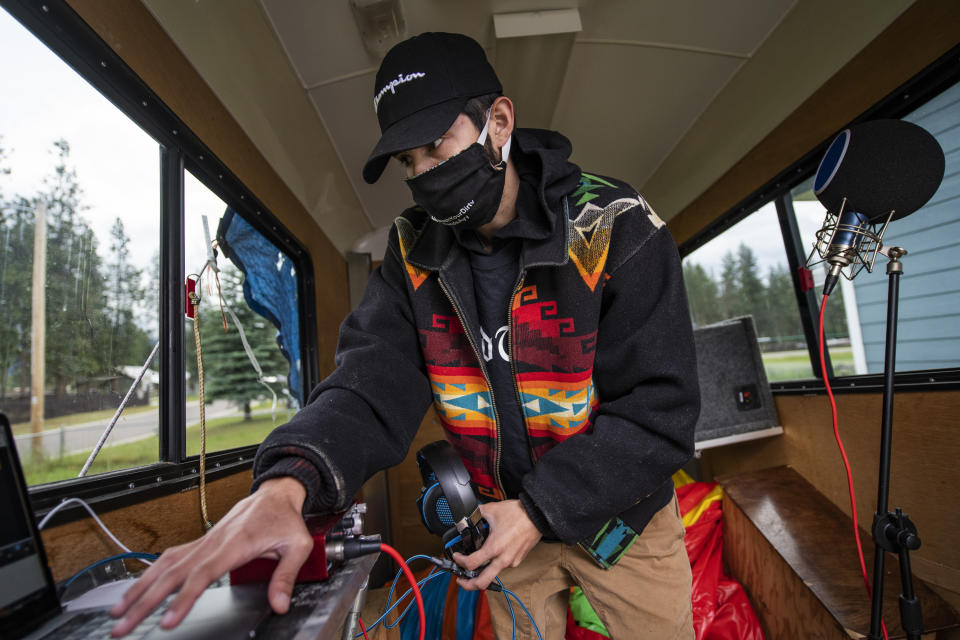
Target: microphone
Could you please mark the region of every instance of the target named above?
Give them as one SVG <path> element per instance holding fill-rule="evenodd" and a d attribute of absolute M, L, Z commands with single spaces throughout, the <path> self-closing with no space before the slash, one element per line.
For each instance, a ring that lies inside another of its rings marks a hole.
<path fill-rule="evenodd" d="M 939 187 L 944 175 L 945 159 L 943 151 L 936 139 L 922 127 L 903 120 L 885 119 L 861 123 L 844 130 L 832 141 L 820 163 L 814 179 L 814 194 L 827 210 L 827 215 L 807 262 L 812 267 L 815 253 L 831 265 L 823 289 L 824 296 L 831 293 L 842 273 L 850 280 L 864 268 L 871 272 L 878 253 L 883 253 L 882 236 L 889 222 L 910 215 L 927 203 Z"/>

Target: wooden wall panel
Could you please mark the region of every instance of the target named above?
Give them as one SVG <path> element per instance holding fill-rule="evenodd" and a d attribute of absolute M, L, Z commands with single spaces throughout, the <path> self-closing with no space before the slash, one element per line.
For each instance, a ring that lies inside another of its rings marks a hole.
<path fill-rule="evenodd" d="M 199 537 L 203 534 L 198 487 L 187 491 L 97 515 L 119 540 L 132 550 L 158 554 L 168 547 L 184 543 Z M 90 517 L 47 529 L 41 533 L 54 579 L 58 581 L 68 578 L 77 571 L 98 560 L 121 552 Z M 237 501 L 248 495 L 252 479 L 251 471 L 245 471 L 206 484 L 208 515 L 215 524 Z"/>
<path fill-rule="evenodd" d="M 136 1 L 118 3 L 107 0 L 67 0 L 70 5 L 161 99 L 230 169 L 307 248 L 313 262 L 315 282 L 319 370 L 322 377 L 333 371 L 333 359 L 340 323 L 349 310 L 345 261 L 314 220 L 276 173 L 229 113 L 144 6 Z"/>
<path fill-rule="evenodd" d="M 688 240 L 815 147 L 897 88 L 960 42 L 960 15 L 955 0 L 918 0 L 737 163 L 682 211 L 668 221 L 668 226 L 678 245 Z"/>
<path fill-rule="evenodd" d="M 960 530 L 960 502 L 957 498 L 960 475 L 960 391 L 899 393 L 895 401 L 889 508 L 901 507 L 917 525 L 923 546 L 911 555 L 913 572 L 933 586 L 955 609 L 960 610 L 960 547 L 955 542 L 956 531 Z M 700 471 L 707 477 L 789 464 L 847 514 L 851 514 L 846 477 L 833 435 L 829 404 L 826 395 L 811 396 L 777 396 L 776 403 L 784 433 L 781 437 L 704 451 Z M 868 528 L 876 508 L 880 438 L 881 394 L 838 395 L 839 428 L 853 471 L 858 516 L 863 526 Z M 871 550 L 873 541 L 864 540 Z"/>
<path fill-rule="evenodd" d="M 416 504 L 422 484 L 416 460 L 416 452 L 424 446 L 432 442 L 445 439 L 442 427 L 432 407 L 427 413 L 404 461 L 387 471 L 390 495 L 390 503 L 393 545 L 405 558 L 415 554 L 440 555 L 442 543 L 438 537 L 428 532 L 422 523 Z"/>

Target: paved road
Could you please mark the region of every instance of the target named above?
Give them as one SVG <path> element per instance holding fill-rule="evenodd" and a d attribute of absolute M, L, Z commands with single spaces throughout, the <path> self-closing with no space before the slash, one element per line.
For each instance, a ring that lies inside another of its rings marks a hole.
<path fill-rule="evenodd" d="M 109 420 L 86 423 L 58 429 L 52 429 L 45 431 L 42 438 L 45 456 L 55 457 L 60 455 L 61 450 L 66 454 L 89 451 L 95 446 Z M 145 411 L 140 413 L 122 414 L 115 426 L 107 442 L 108 445 L 130 442 L 157 435 L 158 429 L 158 411 Z M 239 414 L 240 410 L 225 400 L 217 400 L 206 407 L 205 416 L 207 420 Z M 31 454 L 31 441 L 35 436 L 29 435 L 15 436 L 21 459 L 28 460 Z M 188 425 L 200 422 L 199 402 L 192 402 L 187 405 L 186 419 Z"/>

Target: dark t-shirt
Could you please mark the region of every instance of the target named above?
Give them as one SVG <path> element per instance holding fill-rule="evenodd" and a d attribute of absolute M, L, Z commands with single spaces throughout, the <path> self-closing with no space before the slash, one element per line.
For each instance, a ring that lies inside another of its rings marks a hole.
<path fill-rule="evenodd" d="M 507 499 L 515 499 L 521 489 L 521 479 L 532 467 L 524 421 L 509 359 L 508 322 L 511 293 L 519 275 L 519 254 L 522 240 L 514 239 L 498 244 L 498 249 L 489 254 L 469 252 L 472 267 L 475 295 L 481 331 L 480 352 L 489 376 L 494 403 L 499 417 L 502 440 L 500 474 Z"/>

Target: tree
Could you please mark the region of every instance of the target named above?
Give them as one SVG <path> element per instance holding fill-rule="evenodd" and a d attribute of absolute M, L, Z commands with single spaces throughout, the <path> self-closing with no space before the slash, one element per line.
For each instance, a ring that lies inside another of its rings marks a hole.
<path fill-rule="evenodd" d="M 723 319 L 720 307 L 719 287 L 702 265 L 695 263 L 684 263 L 683 268 L 684 280 L 692 319 L 695 326 L 703 326 Z"/>
<path fill-rule="evenodd" d="M 767 304 L 766 287 L 758 275 L 758 267 L 756 258 L 752 249 L 742 242 L 738 247 L 736 257 L 736 270 L 737 286 L 739 293 L 740 315 L 753 315 L 758 336 L 770 336 L 770 331 Z"/>
<path fill-rule="evenodd" d="M 108 365 L 113 369 L 125 365 L 139 365 L 149 354 L 152 348 L 152 340 L 143 329 L 138 326 L 136 320 L 136 311 L 144 304 L 145 296 L 144 288 L 141 283 L 143 272 L 131 263 L 129 255 L 129 238 L 126 234 L 122 220 L 118 216 L 111 227 L 111 240 L 108 266 L 109 280 L 113 285 L 109 289 L 107 305 L 111 315 L 112 329 L 108 334 L 110 342 Z"/>
<path fill-rule="evenodd" d="M 246 421 L 251 418 L 251 402 L 271 396 L 266 388 L 258 382 L 257 375 L 241 342 L 237 329 L 228 314 L 229 330 L 225 332 L 218 305 L 215 296 L 209 296 L 200 304 L 201 316 L 200 321 L 206 400 L 224 399 L 232 401 L 243 408 Z M 277 378 L 285 382 L 290 366 L 277 345 L 275 327 L 251 309 L 243 299 L 242 290 L 243 274 L 229 265 L 220 271 L 222 294 L 242 324 L 248 342 L 266 378 Z"/>
<path fill-rule="evenodd" d="M 42 199 L 47 205 L 47 267 L 45 280 L 47 317 L 46 368 L 48 381 L 53 383 L 57 397 L 63 397 L 69 385 L 104 371 L 106 349 L 102 337 L 106 324 L 104 314 L 106 296 L 102 285 L 101 262 L 96 250 L 97 244 L 94 233 L 80 213 L 86 208 L 82 202 L 82 193 L 75 170 L 69 164 L 70 145 L 61 138 L 53 143 L 57 154 L 57 162 L 53 174 L 44 180 L 48 190 L 35 196 L 34 206 Z"/>
<path fill-rule="evenodd" d="M 738 260 L 732 251 L 727 251 L 721 260 L 721 277 L 719 285 L 720 293 L 720 308 L 724 318 L 729 318 L 742 315 L 743 307 L 740 292 L 738 273 Z"/>
<path fill-rule="evenodd" d="M 8 393 L 10 375 L 19 373 L 17 385 L 23 391 L 27 386 L 31 328 L 30 305 L 24 301 L 30 301 L 33 228 L 34 214 L 29 202 L 21 198 L 8 202 L 0 202 L 0 309 L 4 309 L 4 320 L 0 325 L 0 397 Z"/>
<path fill-rule="evenodd" d="M 788 348 L 792 348 L 794 342 L 803 343 L 805 339 L 796 301 L 791 274 L 786 266 L 780 264 L 770 268 L 767 278 L 766 295 L 768 311 L 769 335 L 778 340 Z"/>

